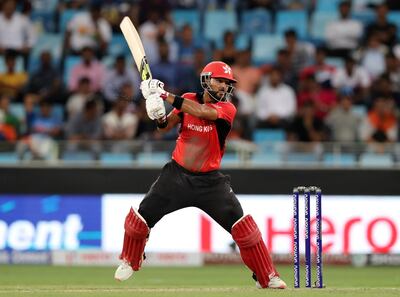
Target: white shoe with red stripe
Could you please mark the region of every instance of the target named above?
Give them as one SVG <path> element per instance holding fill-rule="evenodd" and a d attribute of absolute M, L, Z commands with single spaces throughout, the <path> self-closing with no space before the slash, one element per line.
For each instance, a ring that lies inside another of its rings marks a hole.
<path fill-rule="evenodd" d="M 287 286 L 285 282 L 279 277 L 277 276 L 275 276 L 271 278 L 268 284 L 268 288 L 271 289 L 283 289 L 287 288 Z M 256 283 L 256 287 L 260 289 L 262 289 L 262 288 L 259 282 L 257 280 Z"/>
<path fill-rule="evenodd" d="M 124 281 L 128 279 L 132 276 L 133 272 L 133 270 L 131 266 L 128 262 L 124 261 L 118 266 L 118 267 L 116 271 L 115 272 L 114 278 L 119 281 Z"/>

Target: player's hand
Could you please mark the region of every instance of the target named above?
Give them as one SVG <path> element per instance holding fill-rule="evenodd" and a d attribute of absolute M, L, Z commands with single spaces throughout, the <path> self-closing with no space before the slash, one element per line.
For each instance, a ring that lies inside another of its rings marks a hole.
<path fill-rule="evenodd" d="M 152 120 L 158 120 L 162 119 L 166 117 L 166 111 L 163 99 L 157 94 L 155 93 L 156 94 L 151 94 L 147 97 L 146 104 L 146 109 L 148 117 Z"/>
<path fill-rule="evenodd" d="M 140 88 L 145 99 L 148 99 L 151 94 L 158 94 L 159 97 L 167 92 L 164 89 L 164 83 L 159 80 L 155 79 L 149 79 L 141 82 Z"/>

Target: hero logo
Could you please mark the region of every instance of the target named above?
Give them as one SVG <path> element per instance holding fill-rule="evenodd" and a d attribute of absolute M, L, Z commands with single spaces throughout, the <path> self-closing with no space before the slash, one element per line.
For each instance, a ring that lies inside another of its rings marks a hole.
<path fill-rule="evenodd" d="M 21 251 L 28 250 L 72 250 L 80 248 L 97 248 L 101 247 L 101 201 L 100 196 L 79 196 L 57 195 L 50 196 L 34 195 L 0 195 L 0 250 L 5 249 L 17 250 Z"/>

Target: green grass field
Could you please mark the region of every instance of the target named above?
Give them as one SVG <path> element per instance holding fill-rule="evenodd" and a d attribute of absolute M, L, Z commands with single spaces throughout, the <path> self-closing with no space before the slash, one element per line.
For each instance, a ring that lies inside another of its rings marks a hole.
<path fill-rule="evenodd" d="M 0 269 L 0 297 L 29 296 L 45 297 L 52 296 L 85 296 L 108 297 L 115 296 L 119 297 L 136 296 L 175 296 L 206 297 L 227 296 L 231 297 L 260 296 L 358 296 L 366 297 L 375 296 L 400 296 L 400 270 L 396 267 L 377 267 L 357 268 L 328 266 L 324 268 L 325 289 L 293 289 L 293 275 L 291 266 L 283 266 L 278 269 L 290 288 L 286 290 L 260 290 L 256 289 L 248 271 L 244 266 L 211 266 L 200 268 L 161 268 L 145 267 L 126 282 L 120 283 L 113 280 L 114 267 L 62 267 L 40 266 L 12 266 L 2 265 Z"/>

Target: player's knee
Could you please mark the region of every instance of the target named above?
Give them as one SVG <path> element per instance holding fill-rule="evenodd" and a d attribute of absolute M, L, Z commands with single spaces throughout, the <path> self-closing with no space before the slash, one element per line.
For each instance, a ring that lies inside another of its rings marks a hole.
<path fill-rule="evenodd" d="M 126 217 L 124 226 L 125 230 L 126 233 L 130 236 L 137 239 L 146 238 L 148 235 L 150 230 L 145 219 L 139 214 L 137 210 L 136 210 L 131 207 L 130 211 Z"/>
<path fill-rule="evenodd" d="M 232 226 L 231 233 L 233 238 L 240 248 L 248 248 L 257 245 L 262 239 L 261 233 L 257 225 L 251 215 L 247 215 L 242 217 Z"/>

